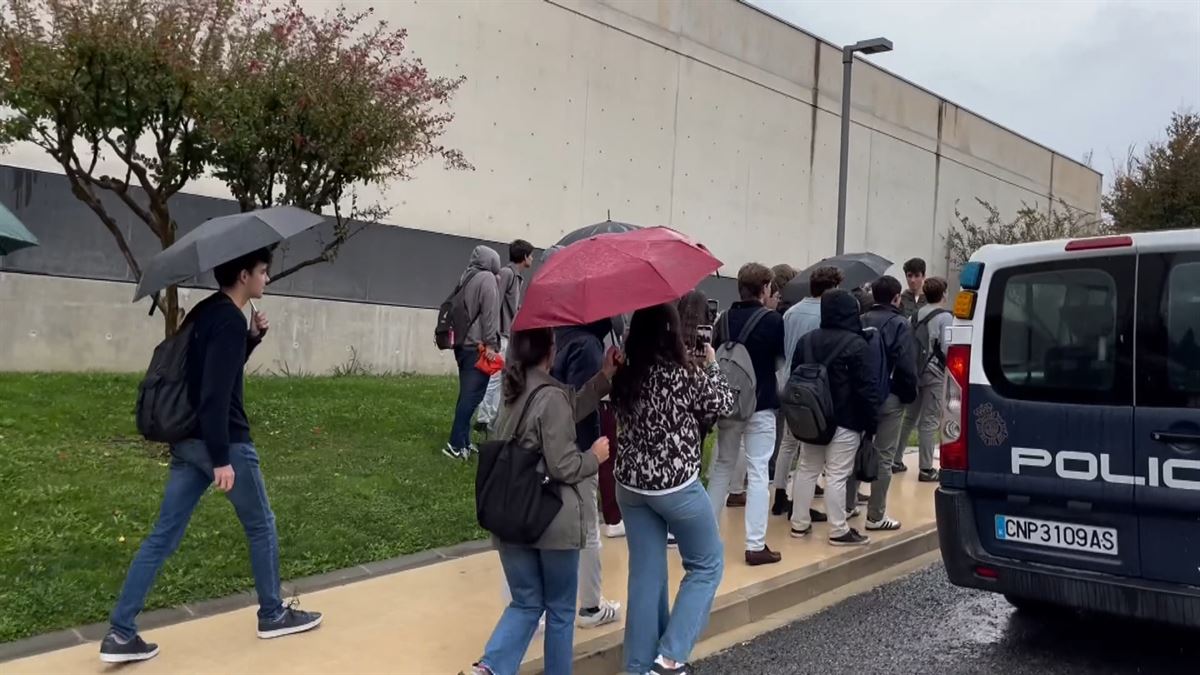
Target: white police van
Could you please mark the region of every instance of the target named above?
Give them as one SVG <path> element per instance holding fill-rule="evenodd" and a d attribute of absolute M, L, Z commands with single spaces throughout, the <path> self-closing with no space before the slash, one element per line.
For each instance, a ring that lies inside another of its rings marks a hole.
<path fill-rule="evenodd" d="M 980 248 L 962 271 L 953 324 L 946 329 L 947 371 L 940 454 L 941 483 L 935 496 L 940 548 L 951 583 L 1003 593 L 1017 607 L 1065 606 L 1200 627 L 1200 229 Z"/>

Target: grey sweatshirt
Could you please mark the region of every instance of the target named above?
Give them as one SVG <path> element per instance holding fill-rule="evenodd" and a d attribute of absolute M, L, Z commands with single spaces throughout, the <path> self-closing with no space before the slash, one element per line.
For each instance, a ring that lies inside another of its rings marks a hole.
<path fill-rule="evenodd" d="M 515 265 L 510 263 L 501 269 L 498 276 L 498 286 L 500 294 L 500 335 L 506 339 L 510 337 L 512 323 L 519 309 L 522 292 L 523 278 Z"/>
<path fill-rule="evenodd" d="M 500 271 L 500 258 L 497 252 L 489 247 L 481 245 L 474 248 L 469 265 L 459 283 L 474 271 L 478 271 L 464 287 L 463 295 L 468 317 L 474 319 L 467 332 L 463 347 L 472 348 L 479 344 L 487 345 L 497 352 L 500 348 L 500 301 L 498 288 L 497 275 Z"/>
<path fill-rule="evenodd" d="M 953 314 L 947 311 L 929 320 L 922 330 L 927 332 L 931 355 L 936 348 L 944 357 L 946 353 L 946 347 L 943 343 L 944 329 L 953 323 Z M 945 373 L 934 360 L 919 375 L 919 385 L 924 386 L 940 383 Z M 918 322 L 937 310 L 946 308 L 936 305 L 925 305 L 918 308 L 916 316 Z"/>

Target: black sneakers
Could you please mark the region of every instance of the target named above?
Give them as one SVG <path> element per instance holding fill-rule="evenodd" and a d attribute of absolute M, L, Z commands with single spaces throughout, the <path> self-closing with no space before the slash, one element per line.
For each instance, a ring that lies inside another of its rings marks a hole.
<path fill-rule="evenodd" d="M 921 470 L 918 478 L 919 482 L 939 482 L 940 478 L 940 472 L 936 469 L 930 469 L 926 470 Z"/>
<path fill-rule="evenodd" d="M 322 615 L 317 612 L 308 612 L 297 609 L 293 604 L 284 608 L 283 613 L 278 617 L 272 620 L 260 619 L 258 623 L 257 636 L 262 639 L 269 639 L 309 631 L 319 626 L 322 620 Z"/>
<path fill-rule="evenodd" d="M 153 658 L 159 654 L 159 647 L 155 644 L 147 643 L 139 636 L 135 636 L 131 639 L 123 642 L 115 633 L 111 632 L 102 641 L 100 652 L 100 660 L 105 663 L 115 664 L 145 661 Z"/>
<path fill-rule="evenodd" d="M 775 489 L 774 503 L 772 509 L 772 514 L 778 516 L 790 514 L 792 509 L 792 502 L 787 498 L 786 489 Z"/>
<path fill-rule="evenodd" d="M 830 537 L 829 541 L 831 545 L 838 546 L 858 546 L 867 544 L 870 538 L 861 534 L 854 528 L 850 528 L 847 533 L 838 537 Z"/>
<path fill-rule="evenodd" d="M 694 672 L 689 664 L 684 663 L 674 668 L 670 668 L 660 664 L 656 661 L 650 671 L 651 675 L 690 675 Z"/>

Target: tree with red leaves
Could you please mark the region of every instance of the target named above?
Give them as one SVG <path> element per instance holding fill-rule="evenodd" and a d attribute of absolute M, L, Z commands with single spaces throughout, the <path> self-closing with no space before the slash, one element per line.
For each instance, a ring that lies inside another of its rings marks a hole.
<path fill-rule="evenodd" d="M 111 234 L 135 278 L 142 270 L 104 194 L 112 194 L 167 247 L 175 241 L 178 227 L 171 215 L 171 198 L 196 178 L 209 174 L 224 182 L 242 210 L 287 204 L 335 216 L 334 234 L 316 255 L 275 274 L 276 279 L 313 264 L 333 260 L 339 247 L 357 231 L 351 225 L 357 219 L 380 219 L 388 212 L 377 206 L 359 207 L 354 190 L 359 186 L 407 180 L 422 161 L 438 155 L 450 169 L 470 168 L 462 154 L 438 143 L 452 117 L 446 106 L 463 79 L 434 77 L 405 50 L 405 31 L 370 21 L 371 11 L 351 13 L 341 6 L 321 16 L 310 16 L 295 0 L 283 6 L 259 0 L 7 0 L 0 12 L 0 143 L 25 142 L 41 148 L 62 168 L 74 195 L 86 204 Z M 173 334 L 182 313 L 174 286 L 161 301 L 167 335 Z"/>

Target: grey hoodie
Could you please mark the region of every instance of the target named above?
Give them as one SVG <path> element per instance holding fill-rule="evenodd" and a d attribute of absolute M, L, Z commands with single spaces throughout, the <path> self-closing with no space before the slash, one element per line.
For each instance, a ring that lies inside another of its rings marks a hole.
<path fill-rule="evenodd" d="M 499 254 L 489 246 L 479 245 L 473 251 L 469 265 L 460 279 L 460 283 L 474 271 L 478 272 L 470 280 L 463 289 L 463 296 L 467 314 L 473 320 L 467 332 L 463 347 L 472 348 L 479 344 L 487 345 L 497 352 L 500 348 L 500 302 L 497 278 L 501 266 Z"/>

